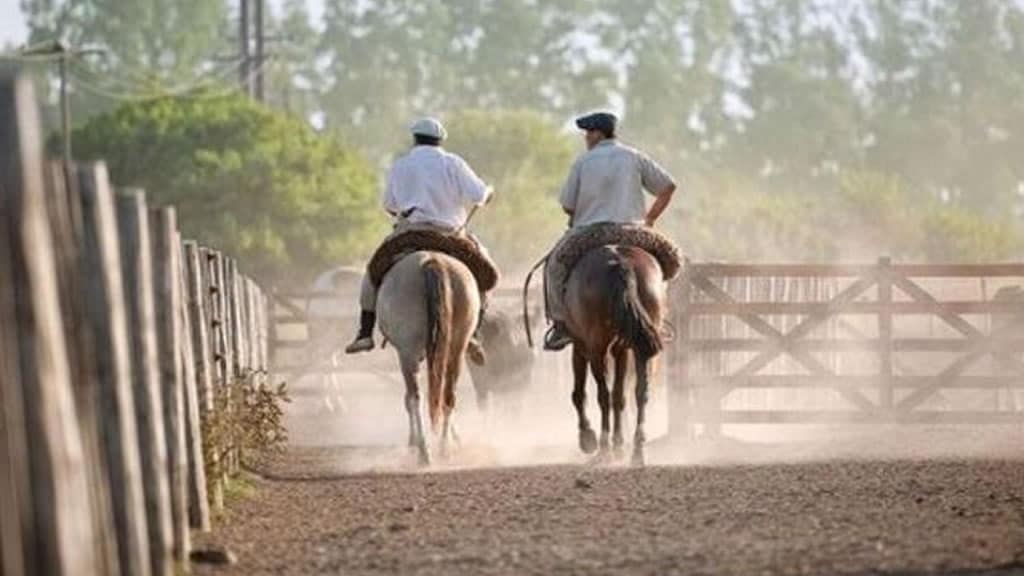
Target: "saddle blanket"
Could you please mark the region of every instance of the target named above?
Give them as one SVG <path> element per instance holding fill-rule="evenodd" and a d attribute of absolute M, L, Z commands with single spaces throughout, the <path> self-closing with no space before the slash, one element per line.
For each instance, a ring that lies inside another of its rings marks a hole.
<path fill-rule="evenodd" d="M 673 280 L 682 268 L 683 258 L 681 252 L 672 240 L 660 232 L 651 228 L 632 225 L 608 224 L 591 225 L 576 231 L 564 240 L 556 256 L 566 270 L 571 270 L 579 260 L 591 250 L 607 245 L 626 245 L 643 249 L 655 257 L 661 268 L 665 280 Z"/>
<path fill-rule="evenodd" d="M 386 239 L 373 255 L 367 267 L 369 277 L 374 286 L 379 286 L 389 269 L 404 256 L 417 251 L 433 251 L 440 252 L 457 259 L 466 265 L 472 273 L 481 292 L 486 292 L 494 288 L 500 280 L 500 274 L 496 265 L 478 246 L 472 238 L 462 234 L 448 233 L 436 230 L 410 230 L 393 235 Z"/>

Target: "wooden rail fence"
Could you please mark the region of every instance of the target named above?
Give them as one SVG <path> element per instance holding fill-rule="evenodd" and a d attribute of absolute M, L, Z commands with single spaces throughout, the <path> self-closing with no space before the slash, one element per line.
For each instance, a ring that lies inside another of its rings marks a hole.
<path fill-rule="evenodd" d="M 802 423 L 825 422 L 864 423 L 1024 423 L 1024 295 L 1013 287 L 1024 282 L 1024 264 L 958 265 L 897 265 L 883 258 L 877 264 L 861 266 L 709 264 L 689 263 L 677 289 L 675 305 L 677 336 L 669 359 L 671 388 L 670 419 L 676 433 L 686 433 L 699 423 L 714 433 L 722 423 Z M 833 391 L 833 410 L 768 406 L 729 409 L 730 396 L 741 390 L 782 390 L 807 389 Z M 964 389 L 1002 393 L 1007 402 L 989 394 L 990 401 L 963 400 L 935 403 L 936 399 Z M 803 288 L 795 301 L 764 296 L 781 280 Z M 965 290 L 964 282 L 980 281 L 981 290 Z M 988 286 L 1002 288 L 989 297 Z"/>
<path fill-rule="evenodd" d="M 228 413 L 246 410 L 233 385 L 242 378 L 266 378 L 268 367 L 268 300 L 258 285 L 240 273 L 233 259 L 180 237 L 173 207 L 148 207 L 142 190 L 113 191 L 102 163 L 64 167 L 44 161 L 35 100 L 29 80 L 13 73 L 0 74 L 0 571 L 4 575 L 170 575 L 187 568 L 191 530 L 208 530 L 211 510 L 222 506 L 224 481 L 239 471 L 241 443 L 235 432 L 213 434 Z"/>

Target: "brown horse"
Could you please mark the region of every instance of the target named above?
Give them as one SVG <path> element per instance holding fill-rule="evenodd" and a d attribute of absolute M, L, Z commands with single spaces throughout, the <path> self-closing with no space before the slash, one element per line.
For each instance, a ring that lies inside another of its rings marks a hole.
<path fill-rule="evenodd" d="M 609 447 L 610 411 L 614 414 L 613 429 L 614 448 L 619 449 L 623 446 L 622 413 L 625 407 L 625 380 L 630 352 L 634 358 L 636 377 L 635 391 L 637 418 L 632 459 L 634 465 L 644 464 L 645 412 L 653 360 L 663 347 L 660 331 L 666 300 L 666 284 L 657 260 L 642 249 L 626 246 L 604 246 L 588 253 L 577 263 L 569 277 L 566 288 L 566 299 L 569 315 L 567 325 L 574 337 L 573 354 L 574 389 L 572 399 L 578 415 L 579 446 L 586 453 L 592 453 L 599 447 L 585 410 L 587 368 L 590 367 L 597 385 L 598 402 L 601 410 L 601 429 L 600 448 L 603 455 Z M 614 364 L 613 388 L 610 396 L 607 383 L 609 358 Z"/>

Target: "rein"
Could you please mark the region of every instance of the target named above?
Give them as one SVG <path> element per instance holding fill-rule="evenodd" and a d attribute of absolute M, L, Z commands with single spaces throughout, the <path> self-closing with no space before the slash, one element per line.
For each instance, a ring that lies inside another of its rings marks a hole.
<path fill-rule="evenodd" d="M 524 326 L 527 338 L 528 347 L 533 349 L 533 342 L 530 324 L 530 320 L 528 298 L 529 287 L 534 273 L 540 268 L 545 265 L 552 252 L 550 250 L 532 267 L 526 277 L 523 287 L 522 293 Z"/>

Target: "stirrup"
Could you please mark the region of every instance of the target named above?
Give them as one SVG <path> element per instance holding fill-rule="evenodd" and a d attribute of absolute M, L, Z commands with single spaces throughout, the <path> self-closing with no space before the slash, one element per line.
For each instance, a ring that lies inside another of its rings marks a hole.
<path fill-rule="evenodd" d="M 375 347 L 373 336 L 367 336 L 365 337 L 359 337 L 347 346 L 345 349 L 346 354 L 356 354 L 356 353 L 372 351 Z"/>
<path fill-rule="evenodd" d="M 477 338 L 473 337 L 469 341 L 466 353 L 469 360 L 473 363 L 479 366 L 482 366 L 486 364 L 486 354 L 481 344 Z"/>
<path fill-rule="evenodd" d="M 573 337 L 562 327 L 557 324 L 550 327 L 545 336 L 544 341 L 544 349 L 550 351 L 559 351 L 563 349 L 573 342 Z"/>

